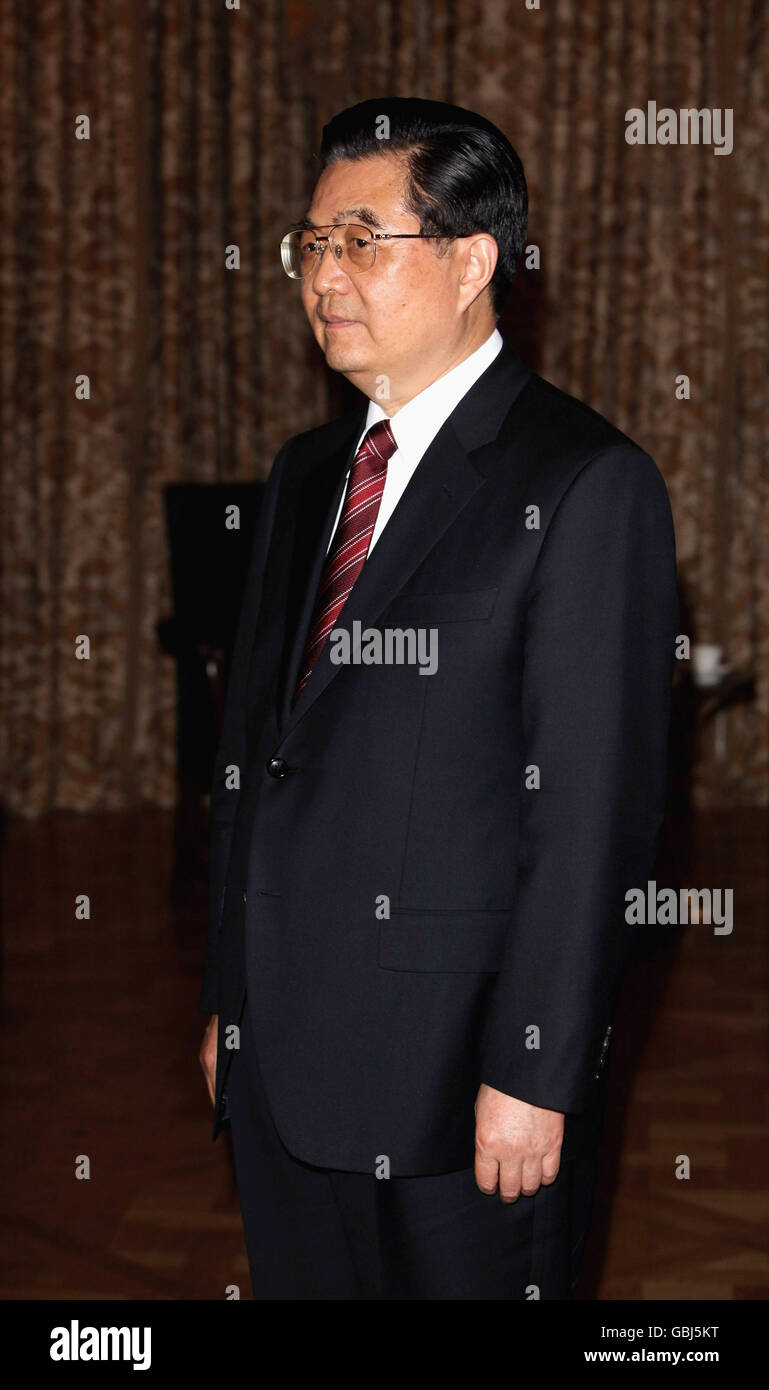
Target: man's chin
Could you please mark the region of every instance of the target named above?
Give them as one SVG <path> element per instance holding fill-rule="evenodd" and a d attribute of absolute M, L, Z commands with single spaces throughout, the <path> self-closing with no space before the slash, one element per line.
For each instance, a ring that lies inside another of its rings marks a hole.
<path fill-rule="evenodd" d="M 325 356 L 327 365 L 333 370 L 351 374 L 366 371 L 368 366 L 359 350 L 355 351 L 351 346 L 346 348 L 340 344 L 331 343 L 326 345 L 321 345 Z"/>
<path fill-rule="evenodd" d="M 338 329 L 322 327 L 320 333 L 316 333 L 316 338 L 330 368 L 340 371 L 353 371 L 358 372 L 366 370 L 369 365 L 366 360 L 366 348 L 361 339 L 362 329 L 360 325 L 351 326 Z"/>

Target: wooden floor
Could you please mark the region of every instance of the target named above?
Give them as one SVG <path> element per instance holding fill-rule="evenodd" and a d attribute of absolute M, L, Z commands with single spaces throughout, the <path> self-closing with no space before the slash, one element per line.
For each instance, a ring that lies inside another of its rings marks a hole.
<path fill-rule="evenodd" d="M 2 1167 L 0 1175 L 4 1259 L 0 1295 L 13 1298 L 224 1299 L 227 1285 L 249 1286 L 228 1135 L 210 1143 L 210 1108 L 196 1056 L 204 1019 L 197 1012 L 206 888 L 200 881 L 187 907 L 175 915 L 168 905 L 172 818 L 159 812 L 127 816 L 61 816 L 37 823 L 10 822 L 5 829 L 3 863 Z M 731 936 L 715 936 L 708 926 L 649 928 L 647 945 L 627 981 L 615 1036 L 610 1095 L 596 1209 L 580 1296 L 587 1299 L 763 1299 L 769 1296 L 769 1111 L 767 1047 L 767 814 L 751 812 L 700 817 L 695 826 L 691 887 L 733 887 L 735 924 Z M 75 921 L 75 897 L 90 894 L 91 920 Z M 75 1177 L 80 1154 L 90 1159 L 90 1179 Z M 679 1155 L 689 1156 L 690 1178 L 675 1176 Z"/>

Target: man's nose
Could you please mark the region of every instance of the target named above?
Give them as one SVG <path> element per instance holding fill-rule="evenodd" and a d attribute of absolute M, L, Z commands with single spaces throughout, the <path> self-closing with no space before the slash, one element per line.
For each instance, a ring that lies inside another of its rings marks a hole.
<path fill-rule="evenodd" d="M 322 242 L 323 251 L 318 254 L 310 279 L 314 290 L 320 297 L 329 290 L 349 283 L 348 277 L 342 268 L 342 264 L 335 254 L 329 243 Z"/>

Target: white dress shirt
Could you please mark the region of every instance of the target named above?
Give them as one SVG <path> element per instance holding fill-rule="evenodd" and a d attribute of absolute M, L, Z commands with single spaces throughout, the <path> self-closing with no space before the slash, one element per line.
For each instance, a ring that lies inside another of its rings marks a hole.
<path fill-rule="evenodd" d="M 364 428 L 356 445 L 356 453 L 366 433 L 378 420 L 389 419 L 397 447 L 389 459 L 382 497 L 369 547 L 369 554 L 394 510 L 423 455 L 455 407 L 495 358 L 503 345 L 503 338 L 496 327 L 487 340 L 459 364 L 420 392 L 390 418 L 378 402 L 370 401 Z M 327 554 L 344 505 L 345 487 L 327 549 Z"/>

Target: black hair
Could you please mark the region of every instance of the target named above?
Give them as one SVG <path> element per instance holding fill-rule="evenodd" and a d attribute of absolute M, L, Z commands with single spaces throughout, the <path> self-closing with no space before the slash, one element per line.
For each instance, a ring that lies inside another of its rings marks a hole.
<path fill-rule="evenodd" d="M 463 237 L 482 231 L 493 235 L 498 245 L 498 261 L 489 287 L 496 316 L 508 294 L 526 239 L 528 206 L 527 187 L 522 163 L 513 146 L 496 126 L 476 113 L 452 105 L 415 98 L 384 98 L 364 101 L 337 114 L 323 129 L 320 154 L 321 170 L 337 162 L 388 153 L 402 154 L 407 169 L 405 206 L 419 220 L 420 231 L 447 239 L 435 243 L 439 249 L 454 237 Z"/>

